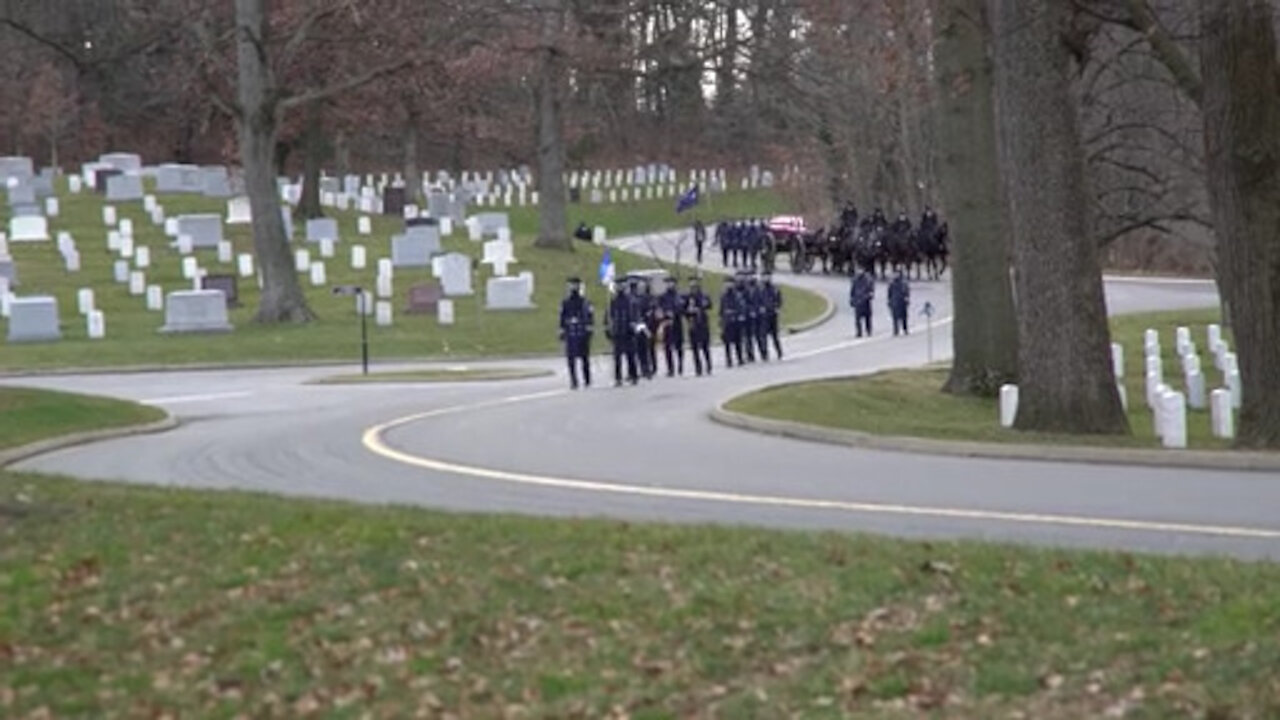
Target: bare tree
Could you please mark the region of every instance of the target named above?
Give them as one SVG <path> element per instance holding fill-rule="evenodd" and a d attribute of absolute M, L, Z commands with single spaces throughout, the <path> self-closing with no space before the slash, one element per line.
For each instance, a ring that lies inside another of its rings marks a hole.
<path fill-rule="evenodd" d="M 1218 232 L 1225 293 L 1237 342 L 1243 394 L 1238 444 L 1245 447 L 1280 449 L 1280 72 L 1272 10 L 1267 0 L 1201 0 L 1203 47 L 1201 55 L 1206 156 L 1214 217 Z"/>
<path fill-rule="evenodd" d="M 538 236 L 536 246 L 573 251 L 572 240 L 568 232 L 567 201 L 563 178 L 566 156 L 563 108 L 563 95 L 565 82 L 564 49 L 565 8 L 562 0 L 540 0 L 538 7 L 540 37 L 535 95 L 537 126 L 538 185 L 540 192 Z"/>
<path fill-rule="evenodd" d="M 1020 401 L 1015 426 L 1021 430 L 1094 434 L 1121 434 L 1130 432 L 1111 370 L 1107 321 L 1097 244 L 1089 233 L 1088 193 L 1072 84 L 1075 73 L 1073 11 L 1068 0 L 992 0 L 1000 158 L 1013 245 L 1018 326 Z"/>

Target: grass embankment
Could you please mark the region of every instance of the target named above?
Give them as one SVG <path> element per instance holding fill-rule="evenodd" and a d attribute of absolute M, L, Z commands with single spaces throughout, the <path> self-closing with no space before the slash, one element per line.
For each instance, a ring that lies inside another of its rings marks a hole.
<path fill-rule="evenodd" d="M 843 536 L 452 515 L 238 494 L 146 489 L 0 474 L 0 503 L 21 497 L 28 513 L 0 519 L 0 712 L 7 717 L 65 716 L 274 717 L 635 717 L 911 717 L 932 712 L 951 717 L 1082 718 L 1128 709 L 1133 717 L 1264 717 L 1279 712 L 1280 569 L 1274 565 L 1029 550 L 971 544 L 927 544 Z"/>
<path fill-rule="evenodd" d="M 1145 402 L 1145 362 L 1143 352 L 1143 334 L 1146 328 L 1156 328 L 1160 335 L 1166 382 L 1183 390 L 1182 367 L 1174 347 L 1175 329 L 1180 325 L 1190 327 L 1201 357 L 1208 390 L 1222 386 L 1223 379 L 1207 349 L 1205 326 L 1219 321 L 1219 311 L 1206 309 L 1117 316 L 1111 320 L 1113 340 L 1125 346 L 1125 385 L 1129 403 L 1129 421 L 1134 434 L 1126 437 L 1061 435 L 1017 432 L 1000 428 L 997 400 L 946 395 L 940 392 L 949 372 L 945 369 L 895 370 L 858 378 L 821 381 L 774 388 L 734 399 L 726 409 L 746 414 L 883 435 L 988 442 L 1068 444 L 1132 447 L 1158 447 L 1153 427 L 1153 417 Z M 1227 449 L 1231 443 L 1212 437 L 1209 411 L 1188 409 L 1188 447 L 1207 449 Z"/>
<path fill-rule="evenodd" d="M 40 390 L 4 387 L 0 387 L 0 450 L 16 447 L 56 436 L 87 431 L 137 425 L 159 421 L 165 417 L 165 413 L 158 409 L 120 400 Z"/>
<path fill-rule="evenodd" d="M 510 380 L 528 379 L 553 375 L 553 371 L 523 368 L 443 368 L 437 369 L 380 372 L 372 372 L 367 375 L 359 374 L 349 374 L 325 377 L 312 381 L 312 384 L 330 385 L 349 384 L 414 383 L 431 383 Z"/>
<path fill-rule="evenodd" d="M 354 298 L 331 296 L 331 285 L 361 284 L 373 291 L 378 258 L 390 256 L 390 236 L 403 230 L 401 219 L 372 216 L 373 233 L 363 238 L 356 233 L 359 213 L 328 211 L 338 220 L 341 239 L 333 259 L 326 260 L 327 284 L 310 288 L 308 273 L 299 275 L 319 320 L 305 327 L 264 327 L 252 323 L 259 295 L 254 277 L 238 280 L 242 306 L 230 314 L 236 331 L 226 336 L 162 336 L 163 313 L 145 311 L 145 298 L 130 296 L 127 286 L 112 282 L 112 265 L 117 256 L 106 249 L 107 230 L 102 221 L 103 196 L 92 194 L 70 195 L 60 180 L 61 216 L 50 221 L 51 238 L 61 229 L 71 232 L 81 253 L 82 271 L 68 275 L 54 242 L 36 244 L 10 243 L 19 270 L 19 295 L 51 294 L 57 297 L 65 336 L 62 342 L 31 345 L 6 345 L 0 355 L 0 372 L 28 369 L 166 364 L 225 364 L 311 360 L 348 360 L 359 355 L 359 338 Z M 455 358 L 555 352 L 558 348 L 556 315 L 567 276 L 578 275 L 589 282 L 589 293 L 598 306 L 607 300 L 596 279 L 602 248 L 576 241 L 574 254 L 533 248 L 537 219 L 536 208 L 497 208 L 510 214 L 518 264 L 509 268 L 512 274 L 527 270 L 535 274 L 534 312 L 488 312 L 483 309 L 484 286 L 491 268 L 477 265 L 473 281 L 474 297 L 455 299 L 456 325 L 441 328 L 433 315 L 405 315 L 409 286 L 432 280 L 429 268 L 395 271 L 392 327 L 380 328 L 370 322 L 371 350 L 375 361 L 392 359 Z M 673 198 L 610 206 L 570 205 L 569 220 L 606 225 L 611 236 L 686 226 L 699 216 L 705 220 L 765 214 L 781 209 L 782 199 L 767 191 L 719 194 L 701 208 L 676 216 Z M 160 284 L 166 292 L 191 288 L 191 282 L 182 278 L 180 256 L 138 203 L 116 203 L 119 217 L 133 220 L 137 245 L 150 247 L 153 265 L 146 273 L 148 284 Z M 197 212 L 226 214 L 226 201 L 186 195 L 158 195 L 168 217 Z M 107 339 L 88 341 L 85 321 L 77 313 L 76 292 L 90 286 L 106 319 Z M 816 318 L 826 308 L 822 298 L 810 293 L 786 289 L 785 324 Z M 466 239 L 464 227 L 444 242 L 446 251 L 466 252 L 479 261 L 483 247 Z M 237 253 L 253 251 L 249 226 L 240 225 L 223 228 Z M 653 266 L 653 260 L 641 255 L 614 252 L 619 273 Z M 200 265 L 211 273 L 236 273 L 236 264 L 218 264 L 215 250 L 197 251 Z M 368 248 L 368 268 L 362 272 L 350 269 L 350 246 L 359 243 Z M 304 244 L 305 223 L 296 222 L 294 248 L 309 247 L 313 260 L 319 260 L 319 244 Z M 7 225 L 9 206 L 0 202 L 0 223 Z M 720 277 L 714 276 L 705 285 L 718 293 Z M 8 321 L 0 320 L 0 343 Z"/>

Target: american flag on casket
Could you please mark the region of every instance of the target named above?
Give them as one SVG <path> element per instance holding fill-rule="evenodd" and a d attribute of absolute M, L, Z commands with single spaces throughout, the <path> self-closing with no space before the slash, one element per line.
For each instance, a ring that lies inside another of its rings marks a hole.
<path fill-rule="evenodd" d="M 800 216 L 775 216 L 768 221 L 767 226 L 768 230 L 774 233 L 785 234 L 798 234 L 806 232 L 805 219 Z"/>

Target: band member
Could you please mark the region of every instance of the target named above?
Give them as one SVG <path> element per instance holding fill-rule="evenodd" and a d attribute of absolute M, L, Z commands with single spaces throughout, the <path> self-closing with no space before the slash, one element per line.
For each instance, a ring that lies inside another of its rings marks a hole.
<path fill-rule="evenodd" d="M 666 277 L 666 291 L 658 299 L 659 327 L 656 335 L 663 346 L 668 378 L 678 373 L 683 376 L 684 363 L 683 356 L 684 334 L 684 324 L 683 299 L 678 291 L 676 278 Z"/>
<path fill-rule="evenodd" d="M 591 384 L 590 345 L 594 322 L 594 313 L 591 303 L 582 293 L 582 281 L 574 276 L 568 280 L 569 295 L 562 301 L 560 313 L 560 338 L 564 343 L 572 390 L 579 388 L 578 366 L 581 366 L 583 384 L 589 388 Z"/>
<path fill-rule="evenodd" d="M 712 372 L 712 363 L 710 351 L 711 332 L 710 325 L 710 314 L 712 310 L 712 299 L 703 292 L 699 278 L 695 277 L 690 282 L 690 291 L 684 298 L 685 315 L 688 319 L 689 329 L 689 338 L 696 374 L 701 377 L 705 371 L 709 376 Z"/>

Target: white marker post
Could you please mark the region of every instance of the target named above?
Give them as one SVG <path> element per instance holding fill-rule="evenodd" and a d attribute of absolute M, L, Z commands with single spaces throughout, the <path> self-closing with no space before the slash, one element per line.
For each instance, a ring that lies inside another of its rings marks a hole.
<path fill-rule="evenodd" d="M 1006 384 L 1000 387 L 1000 418 L 1001 426 L 1005 428 L 1011 428 L 1015 421 L 1017 412 L 1019 397 L 1019 389 L 1017 385 L 1011 384 Z"/>

